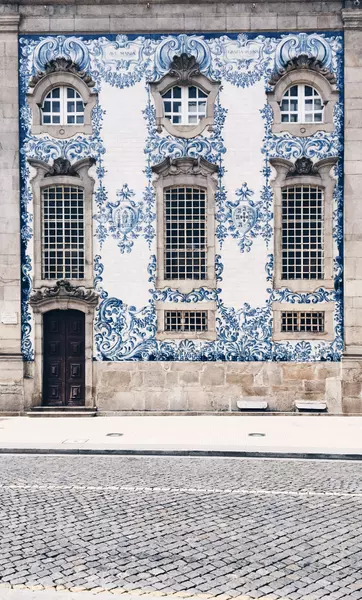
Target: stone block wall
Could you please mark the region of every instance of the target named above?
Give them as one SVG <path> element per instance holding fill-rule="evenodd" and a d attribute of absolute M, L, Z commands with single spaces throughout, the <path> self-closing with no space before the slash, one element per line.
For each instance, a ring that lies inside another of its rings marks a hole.
<path fill-rule="evenodd" d="M 19 157 L 18 72 L 18 43 L 17 34 L 20 17 L 14 13 L 2 15 L 0 11 L 0 177 L 0 199 L 1 204 L 0 217 L 0 405 L 2 410 L 19 411 L 23 409 L 23 363 L 20 351 L 21 338 L 20 281 L 20 218 L 19 195 Z"/>
<path fill-rule="evenodd" d="M 354 412 L 357 407 L 349 403 L 342 407 L 340 392 L 340 363 L 260 363 L 256 362 L 234 363 L 217 362 L 213 363 L 191 362 L 132 362 L 122 363 L 104 362 L 94 364 L 97 394 L 94 401 L 100 411 L 160 411 L 233 412 L 238 411 L 236 401 L 256 397 L 268 399 L 268 410 L 281 412 L 295 411 L 295 400 L 327 401 L 328 413 Z"/>

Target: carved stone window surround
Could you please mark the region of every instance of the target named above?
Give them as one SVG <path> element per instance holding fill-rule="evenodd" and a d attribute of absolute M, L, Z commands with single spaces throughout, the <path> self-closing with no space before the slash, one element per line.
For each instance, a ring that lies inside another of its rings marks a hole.
<path fill-rule="evenodd" d="M 332 235 L 333 221 L 333 193 L 336 181 L 331 171 L 337 160 L 336 158 L 323 159 L 314 164 L 311 174 L 295 175 L 296 169 L 295 164 L 287 160 L 279 158 L 269 160 L 276 172 L 275 178 L 271 181 L 274 199 L 274 247 L 275 265 L 273 285 L 275 289 L 286 287 L 296 292 L 312 292 L 321 286 L 332 290 L 334 286 L 333 271 L 333 239 Z M 324 195 L 324 279 L 282 279 L 282 190 L 289 187 L 306 185 L 316 186 L 323 189 Z"/>
<path fill-rule="evenodd" d="M 334 316 L 335 304 L 334 302 L 310 304 L 302 303 L 275 302 L 273 305 L 273 341 L 309 340 L 322 340 L 331 341 L 335 338 L 334 329 Z M 283 312 L 325 312 L 324 332 L 281 332 L 281 318 Z"/>
<path fill-rule="evenodd" d="M 217 182 L 214 176 L 218 172 L 218 167 L 201 158 L 198 160 L 187 157 L 173 160 L 168 158 L 158 165 L 151 168 L 158 176 L 154 184 L 156 192 L 157 236 L 157 271 L 156 288 L 161 289 L 169 287 L 175 288 L 183 293 L 188 293 L 199 287 L 216 288 L 215 263 L 215 195 Z M 199 187 L 206 190 L 207 198 L 207 279 L 192 279 L 188 280 L 164 279 L 164 192 L 165 188 L 181 186 L 190 187 Z"/>
<path fill-rule="evenodd" d="M 156 302 L 157 326 L 157 330 L 156 339 L 162 340 L 189 339 L 216 340 L 215 320 L 216 308 L 215 302 L 203 301 L 194 303 L 170 302 Z M 208 319 L 208 330 L 199 332 L 170 332 L 164 330 L 164 313 L 167 311 L 207 311 Z"/>
<path fill-rule="evenodd" d="M 77 134 L 92 134 L 93 131 L 91 117 L 92 110 L 97 101 L 97 93 L 85 83 L 84 79 L 74 73 L 66 71 L 56 71 L 44 76 L 36 83 L 34 87 L 30 87 L 27 94 L 28 102 L 32 110 L 33 119 L 32 124 L 32 134 L 47 133 L 53 137 L 58 138 L 68 138 Z M 42 124 L 42 118 L 41 109 L 45 96 L 54 88 L 63 86 L 73 88 L 81 95 L 84 105 L 84 123 L 80 124 L 64 125 Z"/>
<path fill-rule="evenodd" d="M 35 343 L 34 348 L 35 352 L 34 371 L 34 383 L 32 401 L 33 406 L 40 405 L 42 401 L 43 363 L 43 314 L 52 310 L 77 310 L 85 313 L 85 407 L 91 408 L 95 406 L 95 398 L 93 380 L 93 330 L 94 314 L 95 308 L 98 302 L 98 294 L 92 290 L 88 290 L 82 286 L 73 286 L 68 282 L 58 282 L 51 287 L 45 287 L 38 290 L 33 290 L 30 298 L 30 302 L 34 315 L 34 329 Z"/>
<path fill-rule="evenodd" d="M 163 77 L 159 82 L 151 82 L 150 85 L 151 92 L 154 99 L 156 112 L 156 122 L 160 132 L 164 127 L 167 132 L 174 136 L 188 139 L 198 136 L 208 127 L 212 127 L 214 120 L 214 106 L 221 82 L 215 82 L 210 80 L 199 72 L 199 66 L 193 57 L 184 54 L 179 57 L 175 56 L 173 61 L 170 66 L 170 72 Z M 206 116 L 200 119 L 199 124 L 181 125 L 173 124 L 169 119 L 164 116 L 164 107 L 162 95 L 175 86 L 186 87 L 195 86 L 199 88 L 207 95 L 206 104 Z M 185 64 L 185 69 L 181 71 L 180 64 L 183 60 Z"/>
<path fill-rule="evenodd" d="M 94 184 L 94 180 L 88 173 L 89 169 L 94 163 L 93 159 L 86 158 L 76 162 L 68 168 L 68 174 L 57 175 L 53 174 L 56 160 L 52 166 L 42 161 L 34 159 L 27 160 L 33 168 L 36 169 L 36 174 L 31 180 L 33 196 L 34 263 L 33 287 L 37 288 L 54 285 L 54 279 L 46 280 L 42 279 L 42 189 L 59 185 L 77 186 L 84 189 L 84 228 L 85 262 L 84 279 L 68 280 L 75 285 L 81 285 L 87 287 L 93 287 L 93 237 L 92 200 Z"/>
<path fill-rule="evenodd" d="M 333 116 L 335 104 L 338 100 L 339 95 L 337 90 L 335 84 L 331 83 L 322 75 L 316 71 L 309 69 L 296 69 L 285 74 L 277 81 L 272 91 L 267 92 L 268 102 L 271 106 L 273 110 L 274 118 L 272 128 L 272 133 L 288 132 L 295 136 L 304 137 L 310 136 L 319 131 L 332 132 L 334 128 Z M 323 123 L 285 123 L 281 121 L 280 103 L 286 91 L 291 87 L 298 84 L 304 84 L 315 88 L 319 93 L 322 99 L 324 107 L 323 116 Z"/>

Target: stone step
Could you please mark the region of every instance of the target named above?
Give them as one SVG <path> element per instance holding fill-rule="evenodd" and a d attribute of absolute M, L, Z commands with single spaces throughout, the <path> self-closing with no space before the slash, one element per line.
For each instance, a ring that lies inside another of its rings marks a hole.
<path fill-rule="evenodd" d="M 252 397 L 244 398 L 236 403 L 239 410 L 248 411 L 265 411 L 268 407 L 268 403 L 266 399 L 261 397 Z"/>
<path fill-rule="evenodd" d="M 26 412 L 26 415 L 30 417 L 94 417 L 97 413 L 97 409 L 94 408 L 69 406 L 65 407 L 47 406 L 37 406 L 32 408 Z"/>
<path fill-rule="evenodd" d="M 295 402 L 295 406 L 298 411 L 320 412 L 328 411 L 327 410 L 327 406 L 326 402 L 320 401 L 306 401 L 298 400 L 296 401 Z"/>

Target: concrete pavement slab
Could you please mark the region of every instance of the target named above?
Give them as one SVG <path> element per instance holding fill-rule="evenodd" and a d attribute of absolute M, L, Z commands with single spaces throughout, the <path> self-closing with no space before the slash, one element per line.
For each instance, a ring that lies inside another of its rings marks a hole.
<path fill-rule="evenodd" d="M 35 419 L 27 417 L 0 417 L 0 452 L 49 453 L 120 454 L 124 453 L 228 455 L 249 456 L 259 455 L 282 456 L 335 457 L 362 458 L 362 417 L 302 416 L 235 416 L 228 417 L 211 415 L 204 416 L 115 416 L 86 419 L 79 418 Z"/>

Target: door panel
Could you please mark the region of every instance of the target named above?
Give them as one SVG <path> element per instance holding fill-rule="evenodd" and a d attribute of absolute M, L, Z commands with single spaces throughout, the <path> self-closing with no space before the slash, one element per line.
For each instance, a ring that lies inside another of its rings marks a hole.
<path fill-rule="evenodd" d="M 78 311 L 70 310 L 66 311 L 56 310 L 45 314 L 43 322 L 44 340 L 43 348 L 44 352 L 43 361 L 43 403 L 47 405 L 62 406 L 71 405 L 77 406 L 85 404 L 85 323 L 84 314 Z"/>

